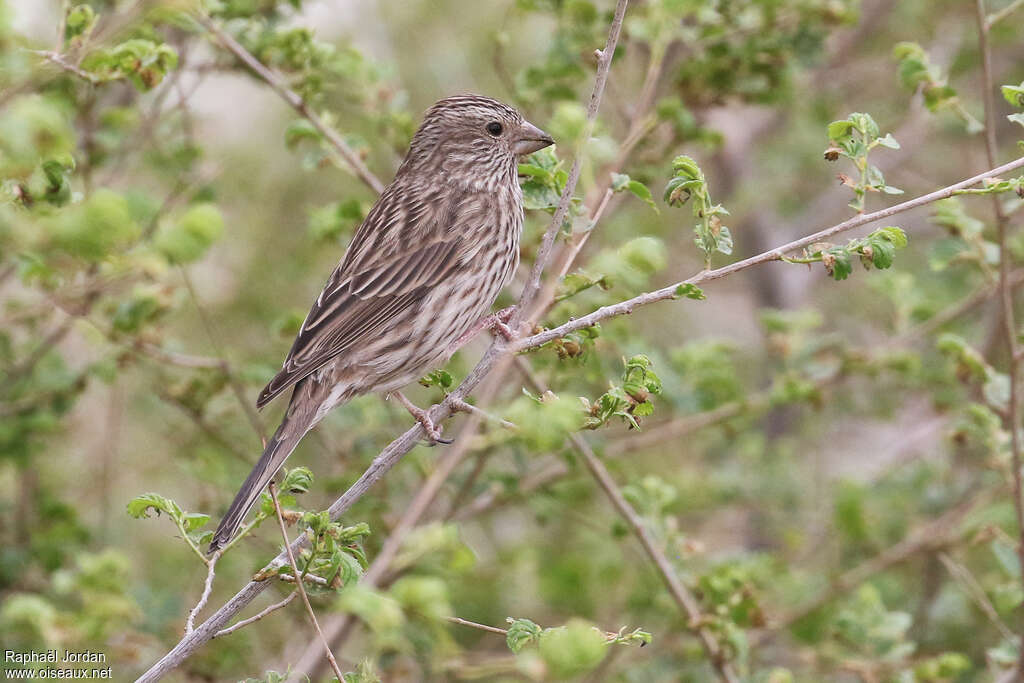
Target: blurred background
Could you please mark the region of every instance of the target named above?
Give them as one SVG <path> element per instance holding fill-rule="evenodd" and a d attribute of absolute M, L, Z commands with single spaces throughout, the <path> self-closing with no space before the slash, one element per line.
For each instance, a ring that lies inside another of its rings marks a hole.
<path fill-rule="evenodd" d="M 341 520 L 348 527 L 365 521 L 371 533 L 344 552 L 357 559 L 352 573 L 309 590 L 347 681 L 504 680 L 725 681 L 634 534 L 593 479 L 567 435 L 578 432 L 595 451 L 702 612 L 701 625 L 744 681 L 991 681 L 1007 676 L 1019 658 L 1023 597 L 1007 415 L 1012 377 L 996 288 L 1002 258 L 1012 287 L 1022 283 L 1019 180 L 994 197 L 968 195 L 921 207 L 809 248 L 804 264 L 771 262 L 705 285 L 706 300 L 661 301 L 528 353 L 484 390 L 483 408 L 518 428 L 457 416 L 444 427 L 456 446 L 416 447 Z M 559 142 L 525 162 L 526 221 L 520 271 L 498 306 L 516 301 L 585 127 L 585 109 L 614 5 L 604 0 L 403 1 L 281 0 L 0 0 L 0 636 L 5 648 L 105 652 L 114 680 L 133 680 L 178 642 L 208 571 L 192 549 L 217 522 L 261 450 L 258 432 L 276 427 L 284 401 L 257 415 L 254 397 L 280 364 L 305 313 L 377 194 L 344 165 L 314 127 L 195 18 L 201 15 L 276 73 L 386 184 L 396 169 L 424 110 L 441 96 L 470 91 L 509 101 Z M 662 199 L 677 154 L 694 158 L 732 239 L 731 255 L 716 224 L 708 259 L 714 268 L 988 170 L 983 96 L 992 95 L 996 166 L 1020 157 L 1022 90 L 998 90 L 1024 82 L 1024 10 L 1013 0 L 987 2 L 991 82 L 983 74 L 976 3 L 935 0 L 652 0 L 630 4 L 570 217 L 559 237 L 550 303 L 532 323 L 545 328 L 703 270 L 706 254 L 694 241 L 694 203 L 672 207 Z M 307 616 L 298 602 L 207 644 L 166 678 L 176 681 L 331 679 Z M 293 509 L 321 511 L 340 495 L 387 444 L 413 424 L 402 408 L 370 395 L 333 412 L 289 459 L 312 470 L 313 484 L 288 502 Z M 220 559 L 205 619 L 277 553 L 282 541 L 271 518 Z M 408 395 L 421 405 L 437 402 L 471 370 L 490 341 L 485 333 Z M 905 249 L 876 234 L 872 253 L 849 241 L 891 224 L 907 233 Z M 292 585 L 276 581 L 242 617 L 287 597 Z M 135 496 L 157 492 L 170 514 L 145 516 Z M 868 112 L 872 124 L 841 135 L 828 124 Z M 898 143 L 873 146 L 865 161 L 851 142 L 888 135 Z M 172 506 L 212 518 L 177 527 Z M 451 465 L 436 493 L 424 486 L 441 461 Z M 453 616 L 514 632 L 508 636 L 452 623 Z M 397 548 L 360 581 L 398 527 Z M 998 248 L 996 203 L 1009 228 L 1006 249 Z"/>

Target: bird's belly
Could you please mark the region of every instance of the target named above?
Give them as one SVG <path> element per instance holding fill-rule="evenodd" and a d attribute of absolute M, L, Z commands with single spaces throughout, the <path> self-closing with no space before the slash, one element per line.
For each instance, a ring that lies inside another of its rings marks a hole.
<path fill-rule="evenodd" d="M 516 260 L 515 254 L 490 261 L 490 267 L 484 269 L 472 267 L 452 278 L 450 286 L 428 289 L 415 307 L 395 319 L 394 323 L 361 348 L 339 358 L 338 366 L 333 372 L 343 372 L 365 391 L 388 393 L 407 385 L 444 363 L 451 354 L 453 344 L 479 320 L 490 313 L 493 303 L 511 275 Z"/>

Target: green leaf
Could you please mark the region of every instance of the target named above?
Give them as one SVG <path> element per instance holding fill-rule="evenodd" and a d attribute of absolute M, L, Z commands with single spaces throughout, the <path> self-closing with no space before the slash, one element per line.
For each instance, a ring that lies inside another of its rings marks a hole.
<path fill-rule="evenodd" d="M 1024 113 L 1016 113 L 1007 116 L 1007 120 L 1017 123 L 1024 127 Z"/>
<path fill-rule="evenodd" d="M 832 257 L 829 261 L 825 262 L 826 269 L 831 277 L 837 281 L 845 280 L 852 272 L 852 265 L 849 253 L 844 248 L 834 248 L 825 252 Z"/>
<path fill-rule="evenodd" d="M 187 513 L 183 515 L 183 525 L 185 528 L 186 532 L 191 532 L 196 530 L 208 523 L 210 519 L 210 515 L 199 513 Z"/>
<path fill-rule="evenodd" d="M 314 478 L 310 469 L 304 466 L 300 466 L 286 471 L 281 483 L 280 490 L 285 493 L 298 494 L 306 493 L 311 486 Z"/>
<path fill-rule="evenodd" d="M 1001 86 L 1001 91 L 1005 99 L 1011 106 L 1018 107 L 1024 107 L 1024 82 L 1017 86 L 1007 85 Z"/>
<path fill-rule="evenodd" d="M 900 146 L 891 133 L 887 133 L 884 137 L 878 138 L 877 142 L 880 145 L 886 147 L 890 149 L 900 149 Z"/>
<path fill-rule="evenodd" d="M 688 298 L 696 300 L 705 300 L 706 296 L 702 289 L 690 283 L 683 283 L 676 287 L 674 293 L 674 297 L 679 298 Z"/>
<path fill-rule="evenodd" d="M 518 653 L 528 645 L 534 642 L 540 637 L 542 630 L 540 626 L 529 619 L 521 618 L 514 619 L 510 617 L 506 619 L 509 624 L 506 636 L 506 642 L 508 649 L 514 653 Z"/>
<path fill-rule="evenodd" d="M 294 149 L 301 141 L 309 141 L 318 142 L 322 139 L 319 132 L 308 119 L 301 118 L 291 122 L 286 128 L 284 133 L 285 143 L 289 149 Z"/>
<path fill-rule="evenodd" d="M 908 240 L 906 233 L 901 228 L 894 226 L 889 226 L 875 231 L 868 237 L 874 237 L 876 236 L 883 237 L 893 244 L 896 249 L 901 249 L 907 246 Z"/>
<path fill-rule="evenodd" d="M 444 369 L 434 371 L 420 379 L 419 382 L 422 386 L 428 387 L 437 386 L 443 390 L 448 390 L 454 385 L 454 377 Z"/>
<path fill-rule="evenodd" d="M 208 203 L 201 203 L 190 207 L 177 222 L 162 225 L 154 241 L 157 248 L 171 263 L 182 264 L 198 260 L 222 234 L 224 229 L 223 217 L 217 207 Z"/>
<path fill-rule="evenodd" d="M 342 588 L 355 584 L 363 574 L 363 567 L 357 559 L 347 552 L 340 552 L 339 555 L 340 562 L 337 574 Z"/>
<path fill-rule="evenodd" d="M 606 653 L 606 639 L 602 633 L 585 621 L 572 619 L 564 627 L 545 629 L 541 634 L 539 640 L 540 655 L 547 665 L 549 674 L 557 679 L 564 679 L 585 673 L 595 668 L 603 659 Z"/>
<path fill-rule="evenodd" d="M 827 126 L 827 133 L 830 140 L 838 140 L 847 136 L 854 127 L 854 123 L 850 120 L 842 120 L 834 121 Z"/>
<path fill-rule="evenodd" d="M 182 509 L 172 500 L 155 493 L 147 493 L 133 498 L 127 505 L 127 511 L 129 515 L 136 519 L 149 517 L 149 510 L 155 510 L 157 514 L 164 513 L 168 514 L 174 520 L 180 519 L 182 515 Z"/>

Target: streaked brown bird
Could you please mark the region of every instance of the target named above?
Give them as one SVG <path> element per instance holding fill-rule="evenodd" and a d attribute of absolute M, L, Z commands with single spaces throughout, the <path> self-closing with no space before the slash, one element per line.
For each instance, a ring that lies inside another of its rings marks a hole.
<path fill-rule="evenodd" d="M 447 360 L 462 343 L 485 327 L 501 323 L 487 313 L 518 267 L 520 235 L 523 221 L 522 195 L 517 176 L 517 158 L 553 144 L 553 138 L 527 121 L 516 110 L 496 100 L 478 95 L 461 95 L 440 100 L 428 110 L 399 169 L 356 232 L 344 256 L 310 310 L 279 373 L 265 386 L 256 403 L 260 409 L 287 389 L 294 386 L 286 415 L 212 537 L 211 553 L 229 541 L 266 486 L 299 442 L 332 408 L 369 391 L 395 395 L 418 420 L 432 441 L 441 441 L 440 432 L 423 411 L 410 404 L 398 390 Z"/>

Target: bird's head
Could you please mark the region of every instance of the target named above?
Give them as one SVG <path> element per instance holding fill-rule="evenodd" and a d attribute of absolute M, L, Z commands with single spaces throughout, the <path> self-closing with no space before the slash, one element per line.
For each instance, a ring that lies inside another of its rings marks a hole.
<path fill-rule="evenodd" d="M 414 136 L 407 158 L 407 163 L 423 163 L 442 168 L 449 174 L 468 174 L 480 180 L 496 175 L 514 178 L 517 158 L 554 144 L 552 137 L 529 122 L 515 109 L 495 99 L 466 93 L 437 101 L 426 113 L 420 127 Z"/>

